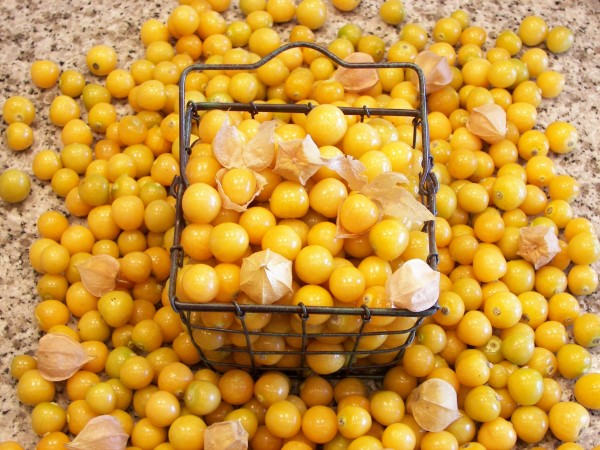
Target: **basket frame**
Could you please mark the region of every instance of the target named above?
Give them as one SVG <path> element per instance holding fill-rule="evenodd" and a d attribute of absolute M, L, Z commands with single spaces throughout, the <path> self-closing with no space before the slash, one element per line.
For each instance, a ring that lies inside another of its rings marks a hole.
<path fill-rule="evenodd" d="M 350 337 L 354 339 L 353 349 L 342 352 L 346 358 L 345 366 L 333 373 L 325 375 L 329 378 L 340 378 L 351 376 L 361 378 L 380 378 L 387 368 L 399 363 L 407 346 L 413 341 L 418 327 L 425 318 L 434 314 L 438 308 L 437 304 L 423 311 L 413 312 L 398 308 L 341 307 L 314 307 L 303 305 L 270 305 L 230 303 L 193 303 L 180 301 L 176 294 L 176 283 L 170 282 L 168 289 L 168 295 L 171 306 L 179 314 L 204 365 L 213 370 L 220 372 L 235 368 L 247 370 L 255 377 L 268 370 L 278 370 L 294 377 L 305 377 L 311 373 L 306 362 L 308 340 L 314 336 L 327 337 Z M 394 62 L 349 63 L 317 44 L 309 42 L 293 42 L 283 45 L 252 64 L 193 64 L 182 71 L 179 83 L 179 142 L 187 145 L 180 145 L 179 156 L 180 175 L 176 176 L 170 188 L 170 194 L 175 197 L 176 218 L 171 249 L 170 280 L 176 280 L 178 271 L 183 266 L 184 254 L 181 244 L 181 234 L 185 225 L 182 209 L 183 194 L 189 185 L 186 175 L 186 168 L 191 151 L 190 137 L 193 122 L 200 120 L 200 112 L 216 109 L 228 111 L 245 111 L 253 115 L 263 112 L 308 113 L 315 105 L 310 103 L 294 104 L 196 102 L 185 102 L 185 82 L 190 72 L 208 70 L 255 70 L 285 51 L 294 48 L 308 48 L 319 52 L 340 66 L 351 69 L 382 68 L 410 69 L 416 72 L 419 82 L 419 107 L 415 109 L 339 107 L 344 114 L 360 116 L 362 122 L 366 117 L 383 115 L 413 117 L 413 149 L 416 145 L 418 127 L 422 137 L 422 165 L 419 180 L 419 193 L 423 204 L 435 215 L 436 211 L 435 195 L 439 188 L 439 183 L 432 171 L 433 161 L 429 146 L 429 129 L 427 119 L 427 101 L 425 89 L 425 76 L 421 68 L 414 63 Z M 383 333 L 363 331 L 365 327 L 376 316 L 415 318 L 414 324 L 402 330 L 384 331 L 386 335 L 407 334 L 405 343 L 390 349 L 360 350 L 359 345 L 362 337 Z M 194 338 L 194 330 L 243 334 L 247 347 L 229 347 L 216 351 L 230 354 L 239 352 L 248 354 L 248 364 L 212 360 Z M 252 330 L 246 325 L 245 316 L 251 313 L 265 313 L 297 316 L 301 324 L 301 333 L 272 333 Z M 331 314 L 361 316 L 361 325 L 355 333 L 311 333 L 306 326 L 311 314 Z M 266 336 L 294 337 L 302 340 L 301 348 L 282 351 L 258 351 L 252 347 L 253 335 Z M 230 330 L 194 324 L 193 314 L 199 312 L 214 312 L 233 313 L 242 330 Z M 293 367 L 266 366 L 258 363 L 257 359 L 276 354 L 296 355 L 300 357 L 300 365 Z M 429 253 L 426 262 L 435 270 L 439 260 L 435 239 L 435 220 L 425 222 L 424 229 L 428 236 Z M 384 364 L 361 364 L 360 360 L 366 355 L 391 353 L 395 356 Z M 318 351 L 314 354 L 339 354 L 339 352 Z"/>

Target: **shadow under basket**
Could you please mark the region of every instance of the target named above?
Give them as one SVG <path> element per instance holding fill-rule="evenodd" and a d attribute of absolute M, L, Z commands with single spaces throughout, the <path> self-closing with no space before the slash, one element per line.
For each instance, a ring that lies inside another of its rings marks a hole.
<path fill-rule="evenodd" d="M 424 311 L 414 312 L 398 308 L 328 307 L 271 304 L 265 305 L 246 302 L 216 303 L 193 303 L 181 301 L 177 296 L 176 283 L 171 282 L 168 290 L 171 306 L 179 313 L 203 364 L 218 373 L 233 369 L 243 369 L 255 376 L 267 371 L 277 370 L 300 379 L 316 373 L 328 378 L 356 377 L 361 378 L 381 378 L 388 369 L 401 361 L 406 348 L 414 339 L 417 329 L 424 319 L 437 311 L 437 304 Z M 432 169 L 434 159 L 430 156 L 424 73 L 417 65 L 410 63 L 377 62 L 369 63 L 347 63 L 315 43 L 295 42 L 283 46 L 252 64 L 191 65 L 183 71 L 179 82 L 180 142 L 188 144 L 180 146 L 180 175 L 172 182 L 171 193 L 176 199 L 176 217 L 171 255 L 170 280 L 176 280 L 178 272 L 183 266 L 185 256 L 181 243 L 181 235 L 186 223 L 182 209 L 183 194 L 189 185 L 185 170 L 191 151 L 191 127 L 200 121 L 203 112 L 216 109 L 227 111 L 246 111 L 253 117 L 260 112 L 309 113 L 315 105 L 299 104 L 190 102 L 185 103 L 185 82 L 188 73 L 206 70 L 255 70 L 281 53 L 292 48 L 308 48 L 319 52 L 339 66 L 352 69 L 371 68 L 395 68 L 415 71 L 419 80 L 419 107 L 415 109 L 352 107 L 339 107 L 344 114 L 357 116 L 361 119 L 383 116 L 397 116 L 412 117 L 414 148 L 420 131 L 422 139 L 422 164 L 419 180 L 420 201 L 435 215 L 435 195 L 439 186 Z M 434 220 L 425 223 L 423 231 L 427 233 L 429 249 L 427 262 L 433 269 L 437 268 L 438 258 L 435 240 Z M 336 322 L 335 332 L 318 325 L 325 317 Z M 258 318 L 268 322 L 269 326 L 253 328 Z M 213 317 L 212 326 L 207 326 L 203 316 Z M 227 326 L 219 326 L 220 319 Z"/>

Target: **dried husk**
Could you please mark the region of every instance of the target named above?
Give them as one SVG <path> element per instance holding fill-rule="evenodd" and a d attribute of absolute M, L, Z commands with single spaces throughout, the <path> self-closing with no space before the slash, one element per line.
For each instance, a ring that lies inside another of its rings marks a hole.
<path fill-rule="evenodd" d="M 385 287 L 388 295 L 394 307 L 405 309 L 414 312 L 418 312 L 426 310 L 435 305 L 439 297 L 439 293 L 440 273 L 434 270 L 425 262 L 419 259 L 411 259 L 402 264 L 388 279 Z"/>
<path fill-rule="evenodd" d="M 118 420 L 114 417 L 110 415 L 100 415 L 90 420 L 70 443 L 65 444 L 65 448 L 72 450 L 125 450 L 129 437 Z"/>
<path fill-rule="evenodd" d="M 481 105 L 473 108 L 469 116 L 466 127 L 469 131 L 479 137 L 486 142 L 492 144 L 499 142 L 505 138 L 507 129 L 506 112 L 502 107 L 494 103 Z"/>
<path fill-rule="evenodd" d="M 274 132 L 279 122 L 274 120 L 261 123 L 255 136 L 247 142 L 243 135 L 236 126 L 231 124 L 228 117 L 221 126 L 212 142 L 213 155 L 223 167 L 216 173 L 216 181 L 217 189 L 221 197 L 223 208 L 242 212 L 246 210 L 250 204 L 262 191 L 267 182 L 265 178 L 258 173 L 272 164 L 275 153 Z M 222 180 L 227 170 L 235 168 L 244 168 L 252 171 L 256 179 L 256 189 L 254 193 L 246 204 L 240 205 L 234 202 L 227 196 L 222 187 Z"/>
<path fill-rule="evenodd" d="M 433 378 L 424 382 L 412 391 L 407 400 L 407 411 L 411 413 L 419 426 L 428 431 L 433 432 L 441 431 L 461 417 L 457 404 L 457 395 L 453 386 L 449 383 L 441 379 Z"/>
<path fill-rule="evenodd" d="M 376 177 L 362 189 L 363 193 L 380 205 L 382 215 L 395 218 L 402 219 L 405 224 L 409 228 L 421 229 L 426 221 L 434 220 L 436 218 L 427 207 L 420 202 L 407 190 L 401 186 L 409 180 L 403 175 L 395 172 L 390 172 L 381 174 Z"/>
<path fill-rule="evenodd" d="M 338 156 L 331 158 L 323 158 L 322 160 L 325 166 L 329 169 L 336 172 L 346 183 L 350 190 L 361 191 L 368 182 L 368 179 L 366 175 L 366 166 L 358 160 L 350 156 L 346 155 L 344 156 Z"/>
<path fill-rule="evenodd" d="M 452 81 L 453 77 L 451 68 L 446 57 L 442 56 L 430 51 L 425 50 L 419 53 L 416 57 L 414 62 L 422 69 L 425 79 L 425 91 L 428 95 L 441 89 Z M 408 79 L 412 81 L 418 87 L 420 85 L 416 71 L 408 71 L 409 76 Z"/>
<path fill-rule="evenodd" d="M 38 368 L 42 377 L 50 381 L 61 381 L 69 378 L 94 357 L 89 355 L 81 344 L 66 334 L 58 333 L 49 333 L 40 338 L 36 355 Z"/>
<path fill-rule="evenodd" d="M 557 237 L 550 227 L 543 225 L 524 227 L 520 229 L 520 240 L 517 254 L 527 261 L 533 264 L 536 270 L 549 263 L 560 251 L 560 245 Z"/>
<path fill-rule="evenodd" d="M 242 205 L 238 204 L 231 200 L 224 190 L 222 184 L 222 179 L 230 168 L 222 168 L 217 171 L 216 176 L 216 182 L 217 190 L 221 198 L 223 208 L 241 212 L 246 211 L 250 205 L 262 191 L 267 183 L 266 178 L 257 172 L 252 172 L 256 180 L 256 189 L 249 201 Z"/>
<path fill-rule="evenodd" d="M 79 273 L 83 285 L 88 292 L 94 296 L 99 297 L 115 289 L 116 284 L 121 271 L 120 262 L 115 258 L 106 254 L 99 254 L 90 257 L 75 265 Z"/>
<path fill-rule="evenodd" d="M 341 83 L 345 90 L 349 92 L 363 92 L 375 86 L 379 80 L 378 71 L 374 68 L 347 68 L 339 66 L 333 75 L 333 79 Z M 371 55 L 361 52 L 353 52 L 344 58 L 344 61 L 350 63 L 373 63 L 374 61 Z"/>
<path fill-rule="evenodd" d="M 246 294 L 253 301 L 260 304 L 271 304 L 276 302 L 292 291 L 292 262 L 281 255 L 268 249 L 263 251 L 257 252 L 243 259 L 240 271 L 240 290 Z"/>
<path fill-rule="evenodd" d="M 223 123 L 212 142 L 212 147 L 214 156 L 224 168 L 247 168 L 253 171 L 257 172 L 270 166 L 273 160 L 275 152 L 274 139 L 274 132 L 279 122 L 273 120 L 261 123 L 255 136 L 247 142 L 240 131 L 227 119 Z"/>
<path fill-rule="evenodd" d="M 204 434 L 204 450 L 244 450 L 248 449 L 248 433 L 239 421 L 223 421 L 221 422 L 215 422 L 205 429 Z"/>
<path fill-rule="evenodd" d="M 279 174 L 285 179 L 305 185 L 309 178 L 313 175 L 324 165 L 324 161 L 320 154 L 319 149 L 309 134 L 307 134 L 304 139 L 298 139 L 286 142 L 282 142 L 278 144 L 278 148 L 275 165 L 273 172 Z"/>
<path fill-rule="evenodd" d="M 361 162 L 348 157 L 337 157 L 326 161 L 326 166 L 340 175 L 352 190 L 362 193 L 378 205 L 381 213 L 381 217 L 393 217 L 401 220 L 410 229 L 421 229 L 426 221 L 434 220 L 435 216 L 406 189 L 401 185 L 409 180 L 403 175 L 396 172 L 381 173 L 370 182 L 363 173 L 365 167 Z M 342 227 L 338 219 L 336 237 L 341 238 L 356 237 L 356 235 L 349 232 Z"/>

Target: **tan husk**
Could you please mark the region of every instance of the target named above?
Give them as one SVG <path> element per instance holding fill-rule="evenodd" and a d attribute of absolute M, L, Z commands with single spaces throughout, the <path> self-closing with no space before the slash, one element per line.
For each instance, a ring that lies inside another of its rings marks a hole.
<path fill-rule="evenodd" d="M 349 189 L 350 190 L 361 191 L 368 182 L 368 179 L 366 175 L 366 166 L 358 160 L 350 156 L 337 156 L 332 158 L 323 158 L 322 161 L 327 168 L 336 172 L 346 183 Z"/>
<path fill-rule="evenodd" d="M 213 155 L 223 167 L 216 173 L 216 181 L 217 189 L 221 197 L 223 208 L 241 212 L 245 211 L 253 200 L 261 193 L 267 182 L 258 172 L 270 166 L 275 155 L 274 132 L 279 122 L 274 120 L 261 123 L 255 136 L 247 142 L 243 135 L 236 126 L 231 124 L 228 117 L 221 126 L 212 142 Z M 221 182 L 228 169 L 241 168 L 250 170 L 256 178 L 256 188 L 248 203 L 240 205 L 232 201 L 223 190 Z"/>
<path fill-rule="evenodd" d="M 119 261 L 115 258 L 106 254 L 98 254 L 90 257 L 75 265 L 79 273 L 83 285 L 88 292 L 94 296 L 99 297 L 115 289 L 121 269 Z"/>
<path fill-rule="evenodd" d="M 256 181 L 256 188 L 254 194 L 246 204 L 240 205 L 231 200 L 224 190 L 222 184 L 222 180 L 225 175 L 230 169 L 228 168 L 223 168 L 218 170 L 215 177 L 216 181 L 217 190 L 221 198 L 223 208 L 241 212 L 246 211 L 252 202 L 262 191 L 267 183 L 266 178 L 257 172 L 252 172 Z"/>
<path fill-rule="evenodd" d="M 347 68 L 339 66 L 333 75 L 333 79 L 341 83 L 347 92 L 361 92 L 370 89 L 378 83 L 379 79 L 378 73 L 375 68 Z M 373 63 L 374 61 L 371 55 L 361 52 L 354 52 L 345 57 L 343 61 L 350 63 Z"/>
<path fill-rule="evenodd" d="M 255 302 L 261 304 L 271 304 L 277 301 L 292 291 L 292 262 L 281 255 L 268 249 L 263 251 L 253 253 L 252 255 L 243 259 L 240 271 L 240 290 L 245 293 Z"/>
<path fill-rule="evenodd" d="M 339 157 L 324 160 L 326 167 L 335 171 L 345 180 L 349 188 L 365 195 L 379 206 L 381 217 L 392 217 L 402 220 L 409 229 L 421 229 L 426 221 L 434 220 L 435 216 L 406 189 L 401 185 L 409 180 L 403 175 L 395 172 L 382 173 L 369 182 L 367 177 L 363 173 L 366 168 L 361 162 L 350 157 Z M 338 219 L 336 237 L 341 238 L 356 237 L 344 229 Z"/>
<path fill-rule="evenodd" d="M 94 357 L 89 355 L 81 344 L 66 334 L 58 333 L 48 333 L 40 338 L 36 355 L 38 368 L 42 377 L 50 381 L 61 381 L 69 378 Z"/>
<path fill-rule="evenodd" d="M 278 124 L 278 121 L 268 121 L 261 123 L 255 136 L 247 142 L 241 132 L 227 118 L 222 125 L 215 136 L 212 143 L 212 148 L 214 156 L 224 168 L 247 168 L 257 172 L 266 168 L 272 163 L 275 151 L 274 142 L 274 131 Z"/>
<path fill-rule="evenodd" d="M 380 174 L 376 177 L 362 189 L 363 193 L 380 205 L 383 216 L 389 216 L 402 219 L 408 228 L 421 229 L 426 221 L 434 220 L 435 216 L 407 190 L 400 185 L 408 181 L 404 175 L 394 172 Z"/>
<path fill-rule="evenodd" d="M 387 280 L 385 288 L 388 295 L 394 307 L 405 309 L 414 312 L 418 312 L 426 310 L 435 305 L 439 297 L 439 293 L 440 273 L 434 270 L 426 263 L 419 259 L 411 259 L 402 264 Z"/>
<path fill-rule="evenodd" d="M 418 424 L 424 429 L 431 432 L 441 431 L 461 417 L 457 404 L 457 395 L 455 390 L 451 384 L 441 379 L 433 378 L 423 382 L 416 388 L 411 393 L 407 399 L 407 411 L 411 413 Z"/>
<path fill-rule="evenodd" d="M 72 450 L 125 450 L 129 437 L 126 433 L 121 424 L 116 418 L 110 415 L 102 415 L 92 418 L 70 443 L 65 444 L 65 448 Z"/>
<path fill-rule="evenodd" d="M 447 85 L 453 80 L 452 71 L 446 57 L 442 56 L 430 51 L 425 50 L 419 53 L 416 57 L 414 62 L 421 68 L 425 78 L 425 90 L 427 94 L 435 92 Z M 414 83 L 418 88 L 419 84 L 418 76 L 415 71 L 409 69 L 408 74 L 408 79 Z"/>
<path fill-rule="evenodd" d="M 534 226 L 524 227 L 520 229 L 520 240 L 517 254 L 527 261 L 533 264 L 536 270 L 550 262 L 560 251 L 560 245 L 557 237 L 551 228 L 544 225 L 538 225 Z"/>
<path fill-rule="evenodd" d="M 310 135 L 307 134 L 304 139 L 296 139 L 291 141 L 279 143 L 276 158 L 275 166 L 273 172 L 278 174 L 288 180 L 298 182 L 304 186 L 309 178 L 323 166 L 324 162 L 320 155 L 318 147 L 313 140 Z"/>
<path fill-rule="evenodd" d="M 205 429 L 204 434 L 204 450 L 246 450 L 248 447 L 248 433 L 244 428 L 239 421 L 223 421 L 214 423 Z"/>
<path fill-rule="evenodd" d="M 469 116 L 466 126 L 468 130 L 479 137 L 486 142 L 492 144 L 499 142 L 505 138 L 507 129 L 506 120 L 506 112 L 502 107 L 494 103 L 495 104 L 486 104 L 479 106 L 473 108 Z"/>

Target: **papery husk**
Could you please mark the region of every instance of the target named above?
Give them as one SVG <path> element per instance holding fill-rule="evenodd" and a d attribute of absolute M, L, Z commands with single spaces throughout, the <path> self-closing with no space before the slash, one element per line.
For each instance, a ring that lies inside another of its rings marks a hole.
<path fill-rule="evenodd" d="M 414 312 L 418 312 L 426 310 L 435 305 L 439 297 L 440 272 L 434 270 L 425 262 L 419 259 L 411 259 L 402 264 L 388 279 L 385 287 L 389 297 L 394 307 L 405 309 Z"/>
<path fill-rule="evenodd" d="M 303 139 L 297 139 L 290 141 L 279 143 L 276 158 L 275 166 L 273 172 L 279 174 L 285 179 L 305 185 L 309 178 L 313 175 L 324 165 L 324 161 L 320 154 L 319 149 L 311 137 L 308 133 Z"/>
<path fill-rule="evenodd" d="M 381 217 L 392 217 L 401 220 L 406 227 L 410 229 L 421 229 L 426 221 L 430 221 L 436 218 L 427 207 L 420 202 L 407 190 L 401 185 L 409 180 L 403 175 L 396 172 L 389 172 L 378 175 L 370 182 L 360 177 L 354 177 L 352 180 L 356 190 L 366 196 L 378 205 Z M 337 228 L 336 237 L 341 238 L 356 237 L 356 235 L 345 231 L 337 219 Z M 352 176 L 357 175 L 351 170 Z M 347 163 L 343 165 L 347 167 Z"/>
<path fill-rule="evenodd" d="M 481 105 L 473 108 L 465 127 L 472 133 L 479 137 L 486 142 L 492 144 L 499 142 L 505 139 L 507 128 L 506 112 L 502 107 L 494 103 Z"/>
<path fill-rule="evenodd" d="M 260 304 L 271 304 L 276 302 L 292 291 L 292 262 L 281 255 L 268 249 L 263 251 L 257 252 L 243 259 L 240 271 L 240 290 L 246 294 L 253 301 Z"/>
<path fill-rule="evenodd" d="M 520 229 L 520 240 L 517 254 L 527 261 L 533 264 L 536 270 L 547 264 L 561 251 L 558 238 L 550 227 L 543 225 L 524 227 Z"/>
<path fill-rule="evenodd" d="M 257 132 L 248 142 L 244 150 L 244 162 L 246 167 L 255 171 L 260 171 L 270 166 L 273 161 L 275 153 L 275 130 L 281 123 L 277 120 L 264 121 L 259 126 Z"/>
<path fill-rule="evenodd" d="M 347 155 L 330 158 L 322 158 L 325 167 L 337 173 L 346 183 L 349 189 L 350 190 L 361 191 L 368 182 L 368 178 L 366 174 L 366 167 L 362 162 Z"/>
<path fill-rule="evenodd" d="M 75 265 L 80 275 L 82 284 L 89 293 L 96 297 L 100 297 L 106 293 L 114 290 L 121 271 L 120 262 L 115 258 L 106 254 L 98 254 L 90 257 Z"/>
<path fill-rule="evenodd" d="M 323 160 L 325 167 L 336 172 L 346 183 L 349 189 L 363 194 L 379 205 L 382 216 L 392 217 L 401 219 L 408 228 L 421 229 L 426 221 L 434 220 L 435 216 L 407 190 L 401 185 L 409 181 L 403 174 L 395 172 L 382 173 L 369 182 L 365 172 L 366 168 L 363 163 L 349 156 L 340 156 Z M 338 220 L 336 238 L 357 237 L 343 229 Z"/>
<path fill-rule="evenodd" d="M 204 434 L 204 450 L 244 450 L 248 449 L 248 439 L 249 435 L 242 425 L 239 421 L 223 421 L 221 422 L 215 422 L 205 429 Z"/>
<path fill-rule="evenodd" d="M 101 415 L 91 419 L 70 443 L 65 444 L 65 448 L 71 450 L 125 450 L 129 437 L 118 420 L 114 417 L 110 415 Z"/>
<path fill-rule="evenodd" d="M 247 210 L 251 204 L 262 191 L 267 183 L 266 178 L 253 170 L 252 172 L 256 180 L 256 189 L 249 201 L 242 205 L 237 204 L 230 199 L 225 192 L 222 185 L 222 179 L 230 168 L 223 168 L 218 170 L 215 177 L 217 190 L 221 198 L 222 204 L 222 208 L 242 212 Z"/>
<path fill-rule="evenodd" d="M 345 90 L 349 92 L 363 92 L 375 86 L 379 80 L 379 76 L 377 70 L 374 68 L 347 68 L 339 66 L 334 73 L 332 77 L 335 80 L 341 83 Z M 344 61 L 350 63 L 373 63 L 374 61 L 371 55 L 361 52 L 352 52 L 344 58 Z"/>
<path fill-rule="evenodd" d="M 241 132 L 227 119 L 223 123 L 212 142 L 212 147 L 214 156 L 224 168 L 247 168 L 257 172 L 270 166 L 273 160 L 275 152 L 274 139 L 275 128 L 278 126 L 278 122 L 274 120 L 261 123 L 255 136 L 247 142 Z"/>
<path fill-rule="evenodd" d="M 61 381 L 69 378 L 88 362 L 95 358 L 89 355 L 81 344 L 66 334 L 58 333 L 48 333 L 40 338 L 36 355 L 38 369 L 42 377 L 50 381 Z"/>
<path fill-rule="evenodd" d="M 452 81 L 453 77 L 451 68 L 446 57 L 442 56 L 430 51 L 425 50 L 419 53 L 416 57 L 414 62 L 420 67 L 423 72 L 425 79 L 425 91 L 427 95 L 441 89 Z M 418 88 L 420 84 L 417 73 L 412 70 L 408 70 L 408 79 L 414 83 Z"/>
<path fill-rule="evenodd" d="M 456 391 L 451 384 L 441 379 L 433 378 L 423 382 L 416 388 L 411 393 L 407 399 L 406 408 L 413 416 L 418 425 L 424 429 L 431 432 L 437 432 L 443 430 L 452 423 L 462 416 L 458 409 Z"/>
<path fill-rule="evenodd" d="M 406 226 L 411 228 L 421 229 L 426 221 L 430 221 L 436 218 L 427 207 L 420 202 L 408 191 L 400 185 L 409 181 L 404 175 L 394 172 L 382 173 L 376 177 L 362 189 L 363 193 L 380 205 L 382 215 L 395 218 L 402 219 Z"/>

